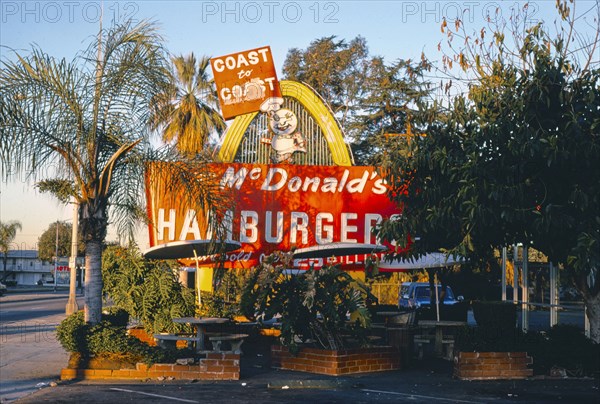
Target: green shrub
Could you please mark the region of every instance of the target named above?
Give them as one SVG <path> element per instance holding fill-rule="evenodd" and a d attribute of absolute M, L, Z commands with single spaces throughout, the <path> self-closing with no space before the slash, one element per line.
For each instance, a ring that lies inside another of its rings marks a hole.
<path fill-rule="evenodd" d="M 223 293 L 217 291 L 213 293 L 209 292 L 202 292 L 202 306 L 200 309 L 200 315 L 210 317 L 232 318 L 236 315 L 240 314 L 239 304 L 232 302 L 226 300 Z"/>
<path fill-rule="evenodd" d="M 256 318 L 260 321 L 270 319 L 277 314 L 281 315 L 281 342 L 290 348 L 291 353 L 297 351 L 299 341 L 305 342 L 311 341 L 318 346 L 328 349 L 343 349 L 345 343 L 343 335 L 351 336 L 356 340 L 364 342 L 366 333 L 370 326 L 371 319 L 366 304 L 367 298 L 374 299 L 367 286 L 363 283 L 354 279 L 347 273 L 335 266 L 325 267 L 317 271 L 308 270 L 296 275 L 286 274 L 285 269 L 291 267 L 291 254 L 275 254 L 268 257 L 254 271 L 242 295 L 241 306 L 243 314 L 249 318 Z M 347 321 L 346 313 L 350 313 L 350 321 Z"/>
<path fill-rule="evenodd" d="M 102 320 L 107 321 L 114 326 L 125 327 L 129 324 L 129 313 L 125 310 L 121 308 L 112 306 L 113 307 L 108 307 L 103 309 L 102 314 Z"/>
<path fill-rule="evenodd" d="M 516 310 L 516 306 L 512 302 L 490 301 L 477 301 L 472 304 L 474 317 L 478 325 L 477 327 L 465 327 L 458 332 L 456 338 L 456 349 L 460 351 L 491 352 L 501 352 L 522 351 L 526 350 L 527 342 L 527 338 L 532 338 L 516 328 L 517 317 Z"/>
<path fill-rule="evenodd" d="M 140 354 L 140 348 L 136 342 L 142 342 L 138 339 L 127 335 L 123 328 L 114 326 L 106 321 L 102 321 L 102 322 L 93 326 L 89 327 L 89 331 L 87 335 L 87 348 L 89 352 L 93 354 L 104 353 L 123 353 L 127 352 Z"/>
<path fill-rule="evenodd" d="M 57 328 L 57 339 L 66 351 L 79 354 L 80 358 L 88 358 L 94 356 L 106 354 L 118 354 L 130 357 L 133 362 L 141 361 L 149 364 L 173 360 L 176 352 L 150 346 L 134 337 L 127 335 L 125 326 L 119 324 L 115 325 L 114 321 L 123 324 L 123 315 L 105 315 L 100 323 L 93 325 L 85 324 L 83 312 L 77 312 L 67 317 Z"/>
<path fill-rule="evenodd" d="M 485 326 L 465 327 L 459 330 L 456 336 L 455 350 L 465 352 L 497 352 L 524 351 L 533 357 L 533 369 L 535 374 L 548 375 L 553 367 L 564 368 L 569 376 L 593 376 L 598 377 L 600 373 L 600 344 L 596 344 L 585 336 L 580 328 L 568 325 L 557 325 L 546 333 L 529 332 L 525 333 L 515 327 L 509 328 Z"/>
<path fill-rule="evenodd" d="M 102 271 L 104 283 L 103 290 L 107 297 L 111 298 L 115 306 L 126 311 L 133 317 L 138 319 L 149 334 L 164 332 L 193 332 L 189 326 L 173 323 L 172 318 L 177 317 L 186 317 L 195 315 L 195 295 L 194 290 L 183 287 L 179 281 L 177 273 L 179 266 L 175 261 L 145 260 L 137 250 L 115 246 L 111 246 L 104 251 L 102 261 Z"/>
<path fill-rule="evenodd" d="M 455 338 L 455 350 L 463 352 L 505 352 L 526 351 L 531 344 L 531 335 L 524 333 L 515 327 L 511 328 L 479 327 L 470 327 L 466 326 L 459 329 Z"/>
<path fill-rule="evenodd" d="M 199 314 L 203 316 L 232 318 L 242 314 L 240 307 L 240 301 L 244 288 L 250 277 L 250 271 L 246 269 L 225 269 L 221 277 L 214 287 L 214 292 L 202 292 L 202 303 Z"/>
<path fill-rule="evenodd" d="M 88 327 L 84 320 L 84 311 L 79 311 L 67 317 L 57 326 L 56 331 L 57 340 L 67 352 L 87 352 L 87 344 L 86 339 L 88 331 Z"/>
<path fill-rule="evenodd" d="M 527 345 L 527 350 L 534 358 L 534 372 L 537 374 L 549 374 L 552 367 L 564 368 L 569 376 L 599 376 L 600 368 L 600 344 L 596 344 L 590 339 L 586 337 L 580 328 L 570 325 L 556 325 L 536 341 L 532 341 Z"/>

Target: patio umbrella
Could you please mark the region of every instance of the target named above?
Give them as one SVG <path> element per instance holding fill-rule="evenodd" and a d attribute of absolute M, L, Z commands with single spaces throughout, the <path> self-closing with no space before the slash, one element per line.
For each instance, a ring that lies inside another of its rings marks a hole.
<path fill-rule="evenodd" d="M 197 240 L 186 240 L 161 244 L 147 249 L 143 254 L 146 258 L 153 259 L 176 259 L 195 258 L 198 256 L 204 256 L 222 252 L 219 247 L 224 245 L 224 252 L 229 252 L 241 248 L 241 243 L 233 240 L 211 240 L 199 239 Z"/>
<path fill-rule="evenodd" d="M 388 248 L 382 245 L 362 243 L 344 242 L 337 242 L 326 244 L 297 249 L 293 253 L 293 259 L 312 258 L 326 258 L 336 256 L 341 256 L 377 253 L 387 251 Z"/>
<path fill-rule="evenodd" d="M 402 258 L 389 261 L 384 259 L 379 263 L 379 269 L 390 270 L 404 272 L 413 269 L 417 269 L 440 268 L 460 264 L 465 262 L 464 257 L 447 257 L 444 253 L 434 252 L 432 253 L 428 253 L 417 259 Z"/>

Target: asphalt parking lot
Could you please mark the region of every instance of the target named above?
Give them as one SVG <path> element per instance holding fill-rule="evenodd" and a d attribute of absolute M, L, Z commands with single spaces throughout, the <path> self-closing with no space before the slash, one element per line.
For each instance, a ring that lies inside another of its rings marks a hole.
<path fill-rule="evenodd" d="M 394 402 L 453 403 L 599 403 L 600 392 L 598 379 L 556 379 L 540 377 L 516 381 L 463 381 L 452 378 L 452 362 L 428 357 L 422 361 L 415 360 L 401 370 L 340 377 L 323 376 L 314 374 L 279 370 L 270 367 L 269 354 L 266 349 L 247 349 L 241 361 L 241 375 L 239 381 L 217 382 L 165 380 L 107 381 L 58 381 L 58 375 L 67 362 L 67 356 L 54 337 L 54 328 L 64 317 L 65 292 L 54 293 L 9 295 L 2 298 L 0 328 L 0 402 L 37 403 L 120 403 L 124 402 L 189 403 L 218 403 L 225 402 L 248 403 L 315 402 L 333 403 Z M 58 303 L 58 313 L 41 317 L 31 317 L 32 313 L 39 313 L 41 305 L 47 310 L 52 310 L 53 301 Z M 11 316 L 20 309 L 25 317 L 19 320 Z"/>
<path fill-rule="evenodd" d="M 23 403 L 51 402 L 56 403 L 95 403 L 156 402 L 218 403 L 225 402 L 248 403 L 315 402 L 324 403 L 410 402 L 437 403 L 599 403 L 599 379 L 566 379 L 536 378 L 512 381 L 465 381 L 452 378 L 452 363 L 441 359 L 429 359 L 414 364 L 403 370 L 342 377 L 332 377 L 273 369 L 267 366 L 268 357 L 254 355 L 242 359 L 242 370 L 240 381 L 216 382 L 153 380 L 126 382 L 101 382 L 79 381 L 60 382 L 54 387 L 46 387 L 17 401 Z"/>

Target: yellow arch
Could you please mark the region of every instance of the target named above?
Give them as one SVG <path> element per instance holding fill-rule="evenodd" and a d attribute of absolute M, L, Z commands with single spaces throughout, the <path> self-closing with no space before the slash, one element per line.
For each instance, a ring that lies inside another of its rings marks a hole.
<path fill-rule="evenodd" d="M 335 119 L 329 109 L 314 91 L 307 86 L 301 83 L 293 81 L 283 80 L 280 84 L 281 91 L 283 96 L 293 98 L 302 104 L 312 115 L 321 129 L 330 149 L 333 161 L 336 165 L 343 166 L 352 166 L 352 160 L 347 147 L 344 141 L 343 135 Z M 233 162 L 245 131 L 259 112 L 253 112 L 236 117 L 226 133 L 221 147 L 219 151 L 219 157 L 221 162 Z"/>

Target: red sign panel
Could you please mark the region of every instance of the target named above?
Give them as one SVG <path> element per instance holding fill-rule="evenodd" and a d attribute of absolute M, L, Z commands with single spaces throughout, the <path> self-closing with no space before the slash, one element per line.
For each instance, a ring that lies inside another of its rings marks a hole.
<path fill-rule="evenodd" d="M 267 46 L 238 53 L 212 58 L 211 65 L 216 86 L 223 117 L 229 119 L 239 115 L 260 110 L 260 105 L 267 99 L 273 97 L 281 97 L 280 89 L 270 48 Z"/>
<path fill-rule="evenodd" d="M 375 244 L 376 240 L 372 231 L 379 221 L 399 213 L 399 209 L 387 196 L 387 186 L 384 180 L 373 167 L 308 166 L 292 165 L 261 165 L 223 163 L 210 165 L 211 170 L 216 173 L 222 189 L 233 194 L 232 208 L 227 211 L 228 234 L 226 238 L 241 241 L 242 249 L 227 254 L 227 267 L 253 267 L 275 250 L 288 251 L 293 247 L 301 248 L 338 242 Z M 190 213 L 186 206 L 170 206 L 161 195 L 160 187 L 153 179 L 149 169 L 148 188 L 149 215 L 153 224 L 150 228 L 152 246 L 169 242 L 208 238 L 201 231 L 202 225 L 197 223 L 195 217 L 203 217 L 196 212 Z M 366 255 L 342 257 L 336 260 L 346 269 L 364 267 Z M 325 259 L 303 259 L 295 261 L 295 267 L 306 268 L 313 264 L 316 268 L 332 261 Z M 211 257 L 204 257 L 207 263 Z"/>

